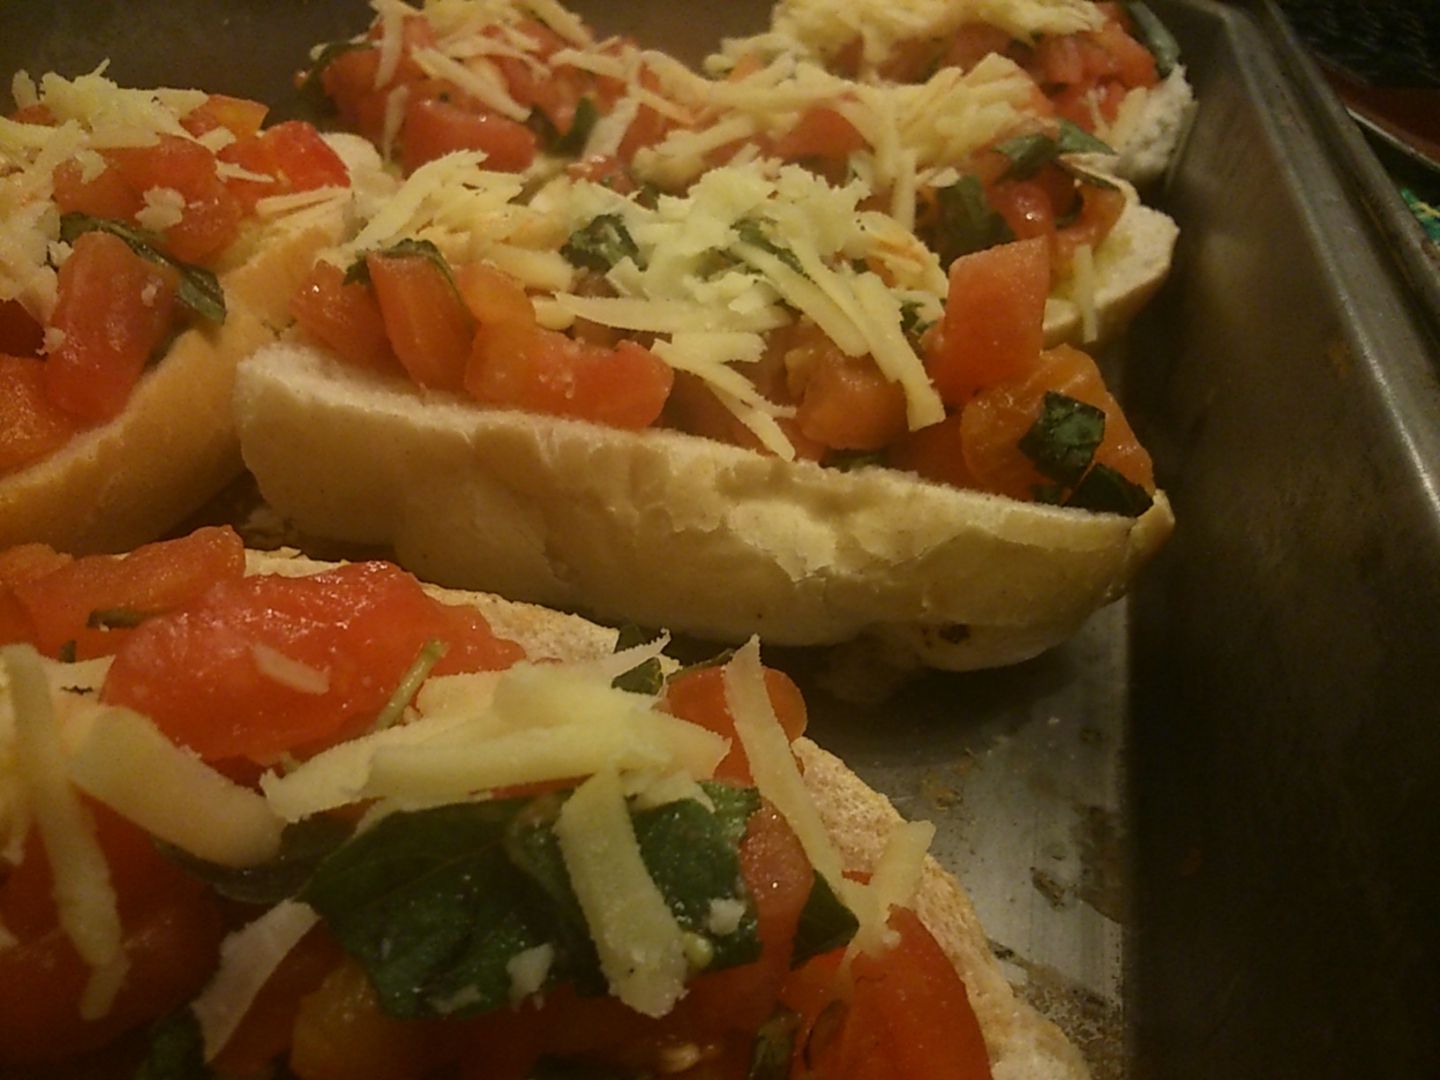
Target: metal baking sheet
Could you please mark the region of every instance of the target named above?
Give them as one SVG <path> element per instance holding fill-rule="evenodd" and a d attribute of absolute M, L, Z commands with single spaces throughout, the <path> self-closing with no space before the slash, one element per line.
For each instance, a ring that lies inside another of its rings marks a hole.
<path fill-rule="evenodd" d="M 1272 6 L 1151 0 L 1180 40 L 1201 103 L 1180 161 L 1151 197 L 1183 225 L 1172 279 L 1108 363 L 1177 510 L 1178 533 L 1131 598 L 1098 614 L 1069 645 L 1006 671 L 920 676 L 881 699 L 862 658 L 798 650 L 773 655 L 800 677 L 812 700 L 812 733 L 909 813 L 938 823 L 936 854 L 962 877 L 1012 978 L 1081 1044 L 1099 1078 L 1430 1076 L 1440 1074 L 1440 927 L 1430 886 L 1440 842 L 1440 666 L 1440 287 L 1414 224 Z M 82 72 L 109 57 L 113 77 L 134 84 L 188 84 L 277 100 L 311 44 L 359 30 L 369 12 L 354 0 L 133 0 L 126 4 L 0 0 L 0 70 Z M 698 57 L 719 37 L 759 27 L 764 3 L 576 2 L 593 23 Z"/>

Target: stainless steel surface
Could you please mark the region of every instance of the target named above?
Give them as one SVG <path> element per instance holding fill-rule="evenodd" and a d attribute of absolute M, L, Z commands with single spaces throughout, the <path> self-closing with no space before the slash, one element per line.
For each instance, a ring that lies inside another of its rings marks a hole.
<path fill-rule="evenodd" d="M 1202 104 L 1181 161 L 1156 196 L 1184 228 L 1171 281 L 1110 365 L 1177 509 L 1179 531 L 1130 601 L 1102 612 L 1065 648 L 1009 671 L 921 677 L 882 705 L 850 705 L 824 692 L 839 670 L 854 685 L 868 678 L 850 658 L 779 654 L 814 695 L 813 733 L 910 814 L 938 822 L 937 854 L 964 879 L 1016 982 L 1079 1039 L 1101 1077 L 1414 1077 L 1440 1074 L 1440 927 L 1430 886 L 1440 838 L 1440 679 L 1434 657 L 1440 641 L 1440 303 L 1411 222 L 1270 6 L 1152 0 L 1180 40 Z M 368 12 L 352 0 L 279 3 L 140 0 L 121 6 L 0 0 L 0 73 L 56 66 L 72 75 L 113 53 L 115 75 L 134 82 L 195 82 L 229 92 L 277 96 L 309 43 L 363 26 Z M 714 39 L 758 24 L 763 4 L 591 3 L 576 5 L 604 28 L 626 29 L 660 45 Z"/>

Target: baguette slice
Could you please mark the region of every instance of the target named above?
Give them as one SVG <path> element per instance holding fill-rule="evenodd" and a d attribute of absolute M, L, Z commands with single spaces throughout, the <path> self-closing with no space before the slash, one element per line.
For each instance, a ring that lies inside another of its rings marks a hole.
<path fill-rule="evenodd" d="M 725 641 L 756 635 L 778 645 L 830 644 L 874 634 L 887 638 L 897 656 L 956 670 L 1018 662 L 1053 646 L 1074 632 L 1093 610 L 1117 597 L 1172 529 L 1173 517 L 1163 493 L 1139 520 L 1033 504 L 932 484 L 889 469 L 827 470 L 806 462 L 790 463 L 705 439 L 664 430 L 631 433 L 575 421 L 486 408 L 346 367 L 315 349 L 279 343 L 242 362 L 237 382 L 236 415 L 244 458 L 270 505 L 305 532 L 350 542 L 392 546 L 400 562 L 427 580 Z"/>
<path fill-rule="evenodd" d="M 275 338 L 275 327 L 286 322 L 285 305 L 309 267 L 314 250 L 334 241 L 341 225 L 317 221 L 268 239 L 252 258 L 222 277 L 230 307 L 223 327 L 197 326 L 180 333 L 157 365 L 144 375 L 122 413 L 113 420 L 81 433 L 54 455 L 0 479 L 0 546 L 38 540 L 75 553 L 126 550 L 155 538 L 202 504 L 242 469 L 231 409 L 236 365 L 241 358 Z"/>
<path fill-rule="evenodd" d="M 995 957 L 968 896 L 959 879 L 927 855 L 914 907 L 960 974 L 985 1037 L 995 1080 L 1080 1080 L 1091 1075 L 1078 1050 L 1057 1027 L 1016 994 Z M 804 736 L 794 744 L 808 791 L 848 870 L 872 871 L 884 848 L 886 835 L 903 819 L 884 795 L 869 787 L 839 759 Z M 516 603 L 483 593 L 427 586 L 439 600 L 479 607 L 496 632 L 519 642 L 530 656 L 572 660 L 601 656 L 613 650 L 616 632 L 580 618 L 529 604 Z M 251 552 L 247 555 L 249 573 L 311 574 L 332 566 L 290 553 Z"/>

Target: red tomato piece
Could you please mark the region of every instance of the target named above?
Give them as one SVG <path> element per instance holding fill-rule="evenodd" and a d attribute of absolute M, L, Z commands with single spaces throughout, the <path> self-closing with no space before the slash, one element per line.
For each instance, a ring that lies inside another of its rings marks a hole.
<path fill-rule="evenodd" d="M 581 419 L 628 429 L 642 429 L 658 419 L 674 380 L 673 370 L 650 351 L 624 339 L 613 349 L 578 341 L 556 331 L 512 324 L 479 327 L 465 377 L 465 389 L 480 403 Z"/>
<path fill-rule="evenodd" d="M 534 306 L 523 286 L 512 276 L 487 263 L 467 263 L 457 274 L 457 287 L 467 308 L 481 327 L 492 327 L 502 325 L 532 327 L 536 325 Z"/>
<path fill-rule="evenodd" d="M 1021 240 L 1037 237 L 1048 238 L 1055 230 L 1055 214 L 1050 195 L 1043 186 L 1032 180 L 1011 179 L 1000 182 L 986 192 L 987 200 L 993 209 L 1003 218 L 1013 234 Z"/>
<path fill-rule="evenodd" d="M 950 267 L 948 296 L 939 332 L 926 349 L 926 368 L 945 403 L 961 405 L 982 388 L 1033 370 L 1043 344 L 1043 316 L 1051 276 L 1048 244 L 1039 237 L 994 247 L 957 258 Z"/>
<path fill-rule="evenodd" d="M 1057 231 L 1053 240 L 1053 264 L 1062 271 L 1072 263 L 1076 249 L 1083 244 L 1095 249 L 1112 230 L 1126 207 L 1125 195 L 1118 190 L 1087 184 L 1080 187 L 1081 210 L 1076 222 Z"/>
<path fill-rule="evenodd" d="M 320 82 L 327 96 L 334 102 L 343 128 L 355 131 L 374 143 L 383 138 L 387 92 L 376 88 L 375 81 L 380 62 L 380 54 L 377 48 L 367 47 L 344 52 L 334 57 L 320 73 Z"/>
<path fill-rule="evenodd" d="M 239 536 L 229 527 L 207 527 L 182 538 L 145 545 L 123 557 L 93 555 L 70 561 L 49 573 L 13 585 L 14 594 L 30 616 L 35 630 L 34 644 L 44 654 L 54 656 L 65 643 L 74 641 L 80 658 L 111 653 L 132 630 L 87 628 L 93 612 L 118 612 L 149 616 L 170 611 L 200 596 L 218 581 L 238 579 L 244 573 L 244 548 Z"/>
<path fill-rule="evenodd" d="M 212 761 L 241 757 L 264 763 L 287 751 L 313 752 L 368 728 L 427 642 L 436 639 L 449 645 L 436 673 L 502 669 L 524 657 L 521 647 L 494 635 L 481 615 L 471 608 L 447 606 L 429 597 L 414 578 L 388 563 L 360 563 L 304 578 L 261 576 L 219 583 L 187 608 L 143 622 L 117 654 L 102 693 L 105 700 L 134 707 L 152 718 L 168 736 Z M 262 657 L 275 654 L 310 668 L 320 679 L 320 686 L 305 686 L 269 673 Z"/>
<path fill-rule="evenodd" d="M 454 151 L 477 150 L 486 153 L 485 166 L 490 169 L 507 172 L 521 172 L 532 163 L 538 150 L 535 134 L 523 124 L 495 113 L 469 110 L 439 98 L 415 98 L 407 105 L 401 136 L 403 169 L 408 174 L 428 162 Z"/>
<path fill-rule="evenodd" d="M 72 158 L 56 167 L 53 176 L 53 198 L 61 213 L 76 212 L 113 220 L 130 221 L 145 206 L 142 194 L 126 178 L 118 168 L 108 165 L 97 174 L 87 179 L 81 165 Z"/>
<path fill-rule="evenodd" d="M 143 147 L 123 147 L 108 151 L 106 155 L 132 188 L 141 194 L 153 190 L 177 191 L 184 200 L 181 220 L 161 233 L 161 245 L 168 254 L 183 262 L 204 263 L 220 253 L 235 240 L 243 214 L 243 208 L 218 175 L 215 157 L 204 146 L 178 136 L 163 135 L 155 145 Z"/>
<path fill-rule="evenodd" d="M 986 23 L 968 23 L 957 29 L 944 58 L 943 65 L 958 67 L 967 72 L 988 55 L 992 53 L 1006 54 L 1014 43 L 1009 32 Z"/>
<path fill-rule="evenodd" d="M 795 421 L 804 435 L 833 449 L 876 450 L 891 444 L 908 430 L 906 397 L 901 386 L 886 377 L 870 357 L 849 357 L 826 341 L 819 350 L 807 350 L 808 355 L 799 362 L 803 368 Z"/>
<path fill-rule="evenodd" d="M 391 347 L 413 380 L 424 387 L 459 390 L 463 387 L 474 332 L 473 321 L 447 274 L 427 257 L 416 255 L 387 255 L 374 252 L 365 258 Z"/>
<path fill-rule="evenodd" d="M 885 462 L 890 467 L 915 473 L 924 478 L 958 488 L 970 488 L 978 486 L 965 463 L 961 435 L 961 414 L 957 411 L 938 423 L 910 432 L 888 448 Z"/>
<path fill-rule="evenodd" d="M 21 863 L 0 886 L 0 918 L 20 943 L 0 951 L 0 1068 L 60 1060 L 107 1045 L 121 1033 L 164 1016 L 194 996 L 213 969 L 223 928 L 219 911 L 205 888 L 161 855 L 144 832 L 99 804 L 91 803 L 99 840 L 111 870 L 111 882 L 116 891 L 130 970 L 111 1011 L 98 1021 L 82 1020 L 77 1004 L 90 972 L 57 922 L 48 859 L 33 831 Z"/>
<path fill-rule="evenodd" d="M 711 666 L 682 671 L 667 682 L 663 706 L 673 715 L 711 730 L 731 740 L 730 750 L 717 768 L 717 778 L 739 783 L 750 783 L 752 779 L 744 750 L 735 734 L 733 717 L 725 700 L 722 667 Z M 772 706 L 791 743 L 805 731 L 807 717 L 803 695 L 793 681 L 784 672 L 767 668 L 765 673 L 766 685 Z"/>
<path fill-rule="evenodd" d="M 219 94 L 211 94 L 205 102 L 193 109 L 181 119 L 182 126 L 189 132 L 197 137 L 217 128 L 225 128 L 240 140 L 255 135 L 260 129 L 269 110 L 268 106 L 256 101 Z"/>
<path fill-rule="evenodd" d="M 76 419 L 52 403 L 45 390 L 45 361 L 31 357 L 0 354 L 0 476 L 43 459 L 65 445 L 81 427 Z"/>
<path fill-rule="evenodd" d="M 43 344 L 43 326 L 18 300 L 0 300 L 0 354 L 13 356 L 34 357 L 39 355 Z"/>
<path fill-rule="evenodd" d="M 49 325 L 63 335 L 58 346 L 50 351 L 44 366 L 46 392 L 53 403 L 81 420 L 102 423 L 121 412 L 151 355 L 170 332 L 175 292 L 175 273 L 139 257 L 122 239 L 97 230 L 80 236 L 58 274 L 59 299 Z"/>
<path fill-rule="evenodd" d="M 316 262 L 308 279 L 291 300 L 289 310 L 301 330 L 312 339 L 330 349 L 344 361 L 369 370 L 397 373 L 402 370 L 391 348 L 378 302 L 372 290 L 361 282 L 344 283 L 344 270 L 331 263 L 321 260 Z"/>
<path fill-rule="evenodd" d="M 784 160 L 799 161 L 810 158 L 844 159 L 867 145 L 864 136 L 837 110 L 824 106 L 815 106 L 806 110 L 792 128 L 774 142 L 772 149 L 774 154 Z"/>
<path fill-rule="evenodd" d="M 261 198 L 334 186 L 349 186 L 348 172 L 342 160 L 311 124 L 299 121 L 287 121 L 260 133 L 242 139 L 220 150 L 219 157 L 248 171 L 270 177 L 270 182 L 234 177 L 225 179 L 226 186 L 248 213 Z"/>
<path fill-rule="evenodd" d="M 1095 462 L 1107 465 L 1150 492 L 1154 491 L 1153 466 L 1149 455 L 1139 443 L 1118 402 L 1111 396 L 1093 359 L 1078 349 L 1063 345 L 1042 354 L 1039 366 L 1027 376 L 983 390 L 965 409 L 961 417 L 961 439 L 967 466 L 982 488 L 1019 499 L 1033 499 L 1036 489 L 1051 484 L 1019 449 L 1018 443 L 1039 416 L 1046 391 L 1054 391 L 1101 409 L 1106 415 L 1104 438 L 1095 454 Z"/>

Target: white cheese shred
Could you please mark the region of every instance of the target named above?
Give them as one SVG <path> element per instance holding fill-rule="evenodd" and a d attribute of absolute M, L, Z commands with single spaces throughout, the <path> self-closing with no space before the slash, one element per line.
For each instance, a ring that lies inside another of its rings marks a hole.
<path fill-rule="evenodd" d="M 620 780 L 615 772 L 606 769 L 582 783 L 565 803 L 554 826 L 560 850 L 612 993 L 636 1011 L 655 1018 L 667 1014 L 684 993 L 684 982 L 688 969 L 683 933 L 644 864 L 626 807 Z"/>
<path fill-rule="evenodd" d="M 282 961 L 319 920 L 318 913 L 303 902 L 284 900 L 255 920 L 227 937 L 221 944 L 219 968 L 213 978 L 191 1006 L 202 1032 L 205 1060 L 210 1061 L 223 1049 L 241 1023 L 258 993 Z"/>
<path fill-rule="evenodd" d="M 90 970 L 90 976 L 80 998 L 79 1009 L 82 1018 L 93 1021 L 107 1015 L 129 969 L 116 897 L 106 859 L 96 837 L 93 819 L 68 780 L 62 743 L 46 674 L 39 654 L 27 644 L 0 648 L 13 706 L 17 758 L 23 775 L 28 779 L 29 799 L 39 834 L 52 869 L 54 897 L 60 926 Z"/>

